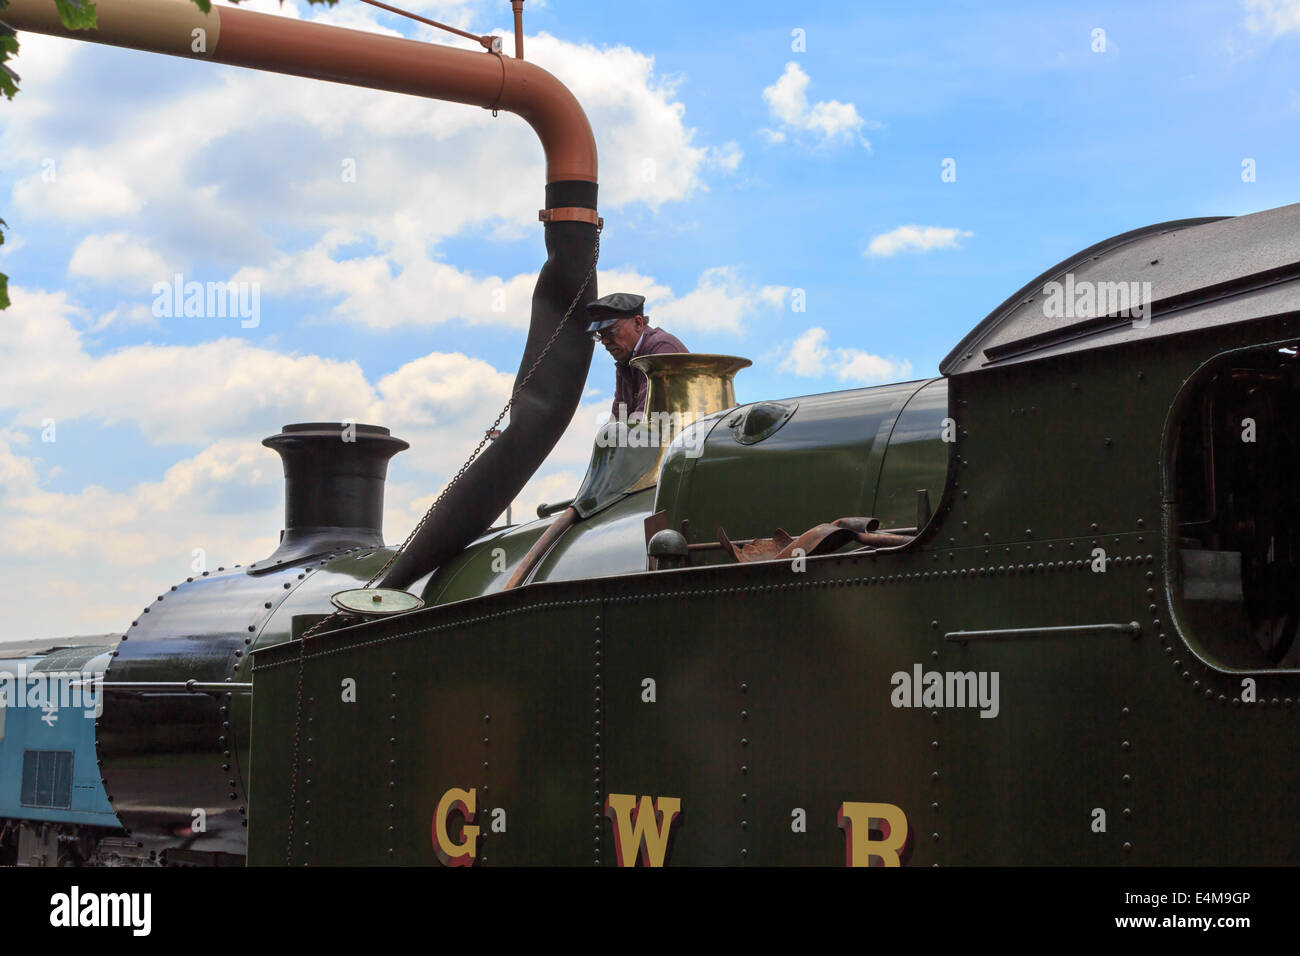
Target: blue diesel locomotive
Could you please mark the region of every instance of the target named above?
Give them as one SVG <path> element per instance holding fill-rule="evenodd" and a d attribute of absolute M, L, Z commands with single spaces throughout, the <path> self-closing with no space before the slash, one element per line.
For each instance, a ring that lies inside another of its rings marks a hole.
<path fill-rule="evenodd" d="M 102 678 L 118 638 L 115 634 L 0 645 L 0 771 L 0 865 L 45 866 L 120 862 L 131 857 L 135 844 L 126 839 L 103 786 L 97 764 L 95 726 L 102 696 L 94 681 Z"/>

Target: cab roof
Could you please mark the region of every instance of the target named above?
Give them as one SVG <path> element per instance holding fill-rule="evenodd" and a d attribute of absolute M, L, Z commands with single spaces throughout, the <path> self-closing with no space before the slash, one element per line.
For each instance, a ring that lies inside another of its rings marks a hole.
<path fill-rule="evenodd" d="M 1126 232 L 1086 249 L 1039 275 L 991 313 L 939 364 L 942 375 L 951 376 L 1239 322 L 1300 309 L 1300 207 L 1298 203 L 1244 216 L 1176 220 Z M 1137 320 L 1122 310 L 1089 309 L 1081 297 L 1091 288 L 1095 302 L 1114 301 L 1114 287 L 1101 284 L 1123 283 L 1149 310 Z"/>

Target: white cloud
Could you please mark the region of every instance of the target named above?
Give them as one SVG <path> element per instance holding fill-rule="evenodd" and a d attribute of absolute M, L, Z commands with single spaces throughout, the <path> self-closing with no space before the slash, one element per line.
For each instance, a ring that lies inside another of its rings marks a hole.
<path fill-rule="evenodd" d="M 710 147 L 708 154 L 710 163 L 728 172 L 735 172 L 743 158 L 743 152 L 738 143 L 731 140 L 718 147 Z"/>
<path fill-rule="evenodd" d="M 457 353 L 435 353 L 407 363 L 378 382 L 378 390 L 387 397 L 382 412 L 384 419 L 414 425 L 444 426 L 478 410 L 488 402 L 501 405 L 509 398 L 514 376 L 496 369 L 486 362 Z"/>
<path fill-rule="evenodd" d="M 172 273 L 164 259 L 144 242 L 121 231 L 109 234 L 86 236 L 74 251 L 68 266 L 68 274 L 73 277 L 95 279 L 109 284 L 142 290 L 150 289 L 155 282 L 168 280 Z"/>
<path fill-rule="evenodd" d="M 259 559 L 274 547 L 280 510 L 272 486 L 280 466 L 263 448 L 228 442 L 215 444 L 194 457 L 173 466 L 158 481 L 144 483 L 123 494 L 92 484 L 77 492 L 55 492 L 43 487 L 47 469 L 38 458 L 20 455 L 14 433 L 0 429 L 0 518 L 6 530 L 0 566 L 26 589 L 44 596 L 41 607 L 14 608 L 0 629 L 0 638 L 122 631 L 151 596 L 188 575 L 193 547 L 203 547 L 214 566 Z M 213 501 L 234 493 L 244 506 L 235 514 L 213 506 Z"/>
<path fill-rule="evenodd" d="M 97 333 L 111 326 L 119 327 L 133 325 L 151 328 L 159 328 L 159 320 L 153 316 L 150 307 L 138 303 L 134 304 L 118 303 L 115 307 L 103 313 L 84 330 L 89 333 Z"/>
<path fill-rule="evenodd" d="M 904 225 L 886 233 L 875 236 L 871 241 L 866 251 L 867 255 L 887 257 L 905 251 L 919 251 L 924 252 L 937 249 L 960 248 L 960 240 L 972 236 L 972 232 L 958 229 L 932 226 Z"/>
<path fill-rule="evenodd" d="M 675 329 L 742 333 L 745 320 L 762 310 L 780 309 L 788 289 L 782 286 L 766 286 L 755 288 L 744 283 L 735 267 L 725 266 L 708 269 L 700 275 L 696 288 L 682 297 L 654 304 L 654 321 Z"/>
<path fill-rule="evenodd" d="M 433 326 L 455 318 L 476 325 L 501 325 L 525 330 L 530 322 L 531 298 L 538 274 L 532 270 L 512 276 L 476 275 L 445 263 L 427 259 L 423 249 L 404 245 L 385 254 L 351 258 L 341 254 L 356 237 L 335 229 L 301 254 L 278 254 L 267 269 L 242 269 L 233 280 L 259 283 L 263 294 L 315 295 L 338 300 L 328 313 L 330 319 L 373 327 Z M 695 288 L 679 296 L 672 288 L 630 267 L 598 269 L 598 285 L 603 291 L 626 290 L 644 294 L 654 322 L 665 318 L 681 328 L 735 333 L 741 331 L 745 320 L 764 308 L 779 307 L 787 290 L 782 286 L 755 286 L 744 280 L 736 266 L 717 266 L 702 271 Z"/>
<path fill-rule="evenodd" d="M 856 348 L 830 348 L 827 344 L 828 334 L 824 328 L 814 327 L 801 334 L 790 347 L 778 369 L 803 377 L 819 378 L 832 377 L 846 383 L 867 385 L 907 379 L 912 373 L 911 362 L 884 358 Z"/>
<path fill-rule="evenodd" d="M 782 285 L 753 286 L 744 280 L 739 269 L 733 265 L 708 268 L 700 274 L 695 288 L 678 297 L 670 287 L 632 269 L 601 270 L 598 275 L 602 292 L 629 291 L 644 295 L 651 323 L 673 332 L 691 332 L 743 334 L 746 321 L 763 311 L 781 309 L 789 289 Z"/>
<path fill-rule="evenodd" d="M 1245 23 L 1250 32 L 1267 32 L 1274 36 L 1278 36 L 1300 28 L 1300 0 L 1244 0 L 1244 7 L 1248 11 Z"/>
<path fill-rule="evenodd" d="M 866 124 L 853 103 L 842 103 L 837 100 L 819 101 L 810 106 L 807 93 L 811 80 L 796 62 L 788 62 L 782 75 L 773 85 L 763 89 L 763 97 L 772 116 L 784 129 L 759 131 L 770 142 L 784 142 L 787 130 L 806 132 L 818 137 L 823 144 L 856 138 L 869 149 L 871 144 L 860 135 Z"/>
<path fill-rule="evenodd" d="M 332 229 L 310 248 L 294 254 L 276 253 L 267 268 L 244 268 L 235 275 L 233 280 L 258 283 L 263 294 L 314 295 L 338 300 L 329 313 L 330 318 L 380 328 L 392 328 L 404 325 L 434 325 L 455 318 L 475 324 L 504 325 L 522 329 L 528 326 L 536 272 L 525 272 L 509 278 L 493 275 L 479 276 L 429 258 L 422 244 L 403 242 L 383 253 L 351 258 L 339 253 L 359 236 Z"/>
<path fill-rule="evenodd" d="M 372 384 L 355 362 L 343 362 L 308 354 L 287 354 L 229 337 L 187 345 L 137 344 L 102 355 L 91 355 L 82 344 L 83 333 L 102 326 L 63 293 L 45 293 L 12 286 L 12 304 L 0 326 L 0 413 L 11 413 L 10 427 L 36 428 L 47 417 L 60 423 L 80 419 L 107 425 L 132 424 L 153 444 L 203 445 L 232 440 L 257 441 L 286 422 L 354 420 L 388 425 L 409 440 L 418 432 L 430 442 L 425 468 L 434 472 L 452 465 L 461 448 L 469 450 L 509 396 L 514 371 L 499 371 L 488 362 L 459 353 L 434 353 L 413 359 Z"/>
<path fill-rule="evenodd" d="M 43 150 L 37 148 L 27 151 L 28 166 L 40 161 L 42 172 L 31 174 L 15 183 L 13 190 L 15 206 L 31 220 L 60 220 L 75 221 L 112 220 L 133 216 L 145 206 L 145 199 L 126 181 L 129 175 L 110 160 L 84 148 L 60 149 L 58 157 L 35 155 Z M 25 89 L 17 101 L 25 101 L 31 92 Z M 44 151 L 54 151 L 50 143 Z M 6 143 L 5 151 L 12 147 Z"/>
<path fill-rule="evenodd" d="M 124 422 L 137 425 L 152 442 L 201 443 L 241 434 L 272 412 L 275 420 L 336 420 L 349 416 L 364 421 L 377 398 L 357 365 L 309 356 L 293 356 L 254 346 L 238 338 L 222 338 L 187 346 L 132 345 L 96 358 L 85 350 L 77 327 L 93 325 L 85 310 L 73 304 L 64 293 L 40 293 L 16 287 L 11 290 L 12 305 L 0 326 L 0 408 L 17 410 L 14 423 L 31 427 L 48 417 L 57 421 L 86 417 L 108 425 Z"/>

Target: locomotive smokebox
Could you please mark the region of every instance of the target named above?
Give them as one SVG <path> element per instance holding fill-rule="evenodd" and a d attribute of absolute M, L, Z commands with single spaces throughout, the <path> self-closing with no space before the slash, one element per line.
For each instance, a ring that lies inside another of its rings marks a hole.
<path fill-rule="evenodd" d="M 281 455 L 285 478 L 285 521 L 278 550 L 268 560 L 272 565 L 305 554 L 351 547 L 377 547 L 383 544 L 382 531 L 384 491 L 389 458 L 410 447 L 408 443 L 391 435 L 387 427 L 359 424 L 305 423 L 285 425 L 281 433 L 265 438 L 261 443 Z"/>

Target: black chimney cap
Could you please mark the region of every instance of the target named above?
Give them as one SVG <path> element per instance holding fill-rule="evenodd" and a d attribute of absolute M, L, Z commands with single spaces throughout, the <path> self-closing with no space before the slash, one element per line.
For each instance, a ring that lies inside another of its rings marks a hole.
<path fill-rule="evenodd" d="M 278 451 L 280 447 L 292 447 L 293 439 L 315 439 L 326 438 L 347 443 L 349 438 L 368 444 L 377 440 L 391 447 L 387 458 L 409 448 L 409 443 L 392 435 L 387 427 L 364 424 L 317 422 L 289 424 L 283 426 L 281 433 L 265 438 L 261 444 Z"/>

